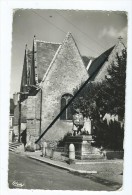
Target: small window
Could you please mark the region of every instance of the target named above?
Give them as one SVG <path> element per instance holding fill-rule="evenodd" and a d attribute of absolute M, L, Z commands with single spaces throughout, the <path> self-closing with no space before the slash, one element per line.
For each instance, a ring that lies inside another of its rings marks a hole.
<path fill-rule="evenodd" d="M 72 120 L 72 112 L 71 105 L 69 105 L 67 109 L 64 111 L 60 117 L 61 120 Z M 70 94 L 64 94 L 61 99 L 61 110 L 65 107 L 73 96 Z"/>

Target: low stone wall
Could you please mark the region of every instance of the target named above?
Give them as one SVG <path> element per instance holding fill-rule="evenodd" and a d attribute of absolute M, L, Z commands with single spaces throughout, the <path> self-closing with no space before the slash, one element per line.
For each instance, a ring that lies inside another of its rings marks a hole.
<path fill-rule="evenodd" d="M 52 158 L 53 158 L 53 149 L 51 148 L 46 148 L 46 156 Z"/>
<path fill-rule="evenodd" d="M 63 151 L 58 151 L 52 148 L 48 148 L 47 146 L 46 151 L 46 157 L 52 158 L 58 160 L 63 160 L 61 161 L 67 160 L 67 157 Z"/>
<path fill-rule="evenodd" d="M 108 160 L 115 159 L 123 159 L 124 157 L 124 151 L 105 151 L 106 153 L 106 157 Z"/>

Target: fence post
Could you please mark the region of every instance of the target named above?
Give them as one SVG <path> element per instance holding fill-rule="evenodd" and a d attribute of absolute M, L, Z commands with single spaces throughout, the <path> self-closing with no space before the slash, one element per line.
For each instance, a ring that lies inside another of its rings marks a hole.
<path fill-rule="evenodd" d="M 70 165 L 72 163 L 74 163 L 75 159 L 75 148 L 74 144 L 70 144 L 69 147 L 69 161 Z"/>
<path fill-rule="evenodd" d="M 46 152 L 47 144 L 45 141 L 42 143 L 42 156 L 46 156 Z"/>

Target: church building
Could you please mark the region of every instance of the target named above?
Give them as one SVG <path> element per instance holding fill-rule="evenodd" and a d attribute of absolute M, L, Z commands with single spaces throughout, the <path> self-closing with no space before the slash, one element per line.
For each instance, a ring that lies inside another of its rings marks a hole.
<path fill-rule="evenodd" d="M 87 67 L 84 64 L 82 57 L 71 33 L 68 33 L 66 37 L 62 43 L 55 43 L 37 40 L 34 36 L 32 51 L 31 49 L 30 51 L 26 45 L 25 52 L 23 68 L 20 91 L 20 100 L 16 106 L 14 112 L 14 131 L 18 134 L 20 126 L 21 132 L 26 128 L 27 130 L 27 141 L 33 140 L 31 141 L 35 142 L 70 100 L 74 94 L 74 90 L 78 88 L 98 69 L 95 75 L 91 78 L 91 82 L 100 82 L 104 79 L 107 74 L 107 70 L 109 66 L 116 58 L 117 52 L 120 56 L 120 54 L 123 49 L 126 49 L 123 43 L 120 40 L 117 44 L 106 51 L 98 57 L 92 62 L 90 61 Z M 58 119 L 50 128 L 42 138 L 49 141 L 55 140 L 60 140 L 67 132 L 72 131 L 72 118 L 71 107 L 69 106 Z"/>
<path fill-rule="evenodd" d="M 49 125 L 53 120 L 60 112 L 73 96 L 74 90 L 87 80 L 89 76 L 77 46 L 71 34 L 72 33 L 68 33 L 63 43 L 54 43 L 43 41 L 38 40 L 34 36 L 33 45 L 33 49 L 29 50 L 26 45 L 25 53 L 21 83 L 20 95 L 21 109 L 21 116 L 19 114 L 20 108 L 19 104 L 15 107 L 14 118 L 15 118 L 14 123 L 16 132 L 18 131 L 19 123 L 19 117 L 21 117 L 21 132 L 25 126 L 27 129 L 27 139 L 31 139 L 35 141 L 40 135 Z M 58 140 L 64 136 L 68 132 L 72 130 L 72 114 L 69 106 L 56 122 L 49 130 L 45 135 L 43 139 L 50 140 Z"/>

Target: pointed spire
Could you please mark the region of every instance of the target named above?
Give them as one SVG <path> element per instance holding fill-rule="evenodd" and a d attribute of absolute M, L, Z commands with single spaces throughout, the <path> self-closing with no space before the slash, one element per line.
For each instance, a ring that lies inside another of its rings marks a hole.
<path fill-rule="evenodd" d="M 33 42 L 33 48 L 35 44 L 36 46 L 36 35 L 34 35 Z"/>
<path fill-rule="evenodd" d="M 71 32 L 69 32 L 68 31 L 67 36 L 71 35 Z"/>
<path fill-rule="evenodd" d="M 66 36 L 67 39 L 69 36 L 72 36 L 71 32 L 68 32 Z"/>
<path fill-rule="evenodd" d="M 33 42 L 34 53 L 36 50 L 36 35 L 34 35 Z"/>
<path fill-rule="evenodd" d="M 116 54 L 117 52 L 119 56 L 122 56 L 122 51 L 125 50 L 126 50 L 126 46 L 124 44 L 122 40 L 124 39 L 122 38 L 124 37 L 120 36 L 118 37 L 118 41 L 116 45 L 115 44 L 115 48 Z"/>
<path fill-rule="evenodd" d="M 36 39 L 36 35 L 34 35 L 34 42 Z"/>
<path fill-rule="evenodd" d="M 26 43 L 25 47 L 25 50 L 27 56 L 27 54 L 28 48 Z"/>
<path fill-rule="evenodd" d="M 74 39 L 73 38 L 73 37 L 71 33 L 72 32 L 68 32 L 66 35 L 65 40 L 64 38 L 63 44 L 65 44 L 68 40 L 70 38 Z"/>

